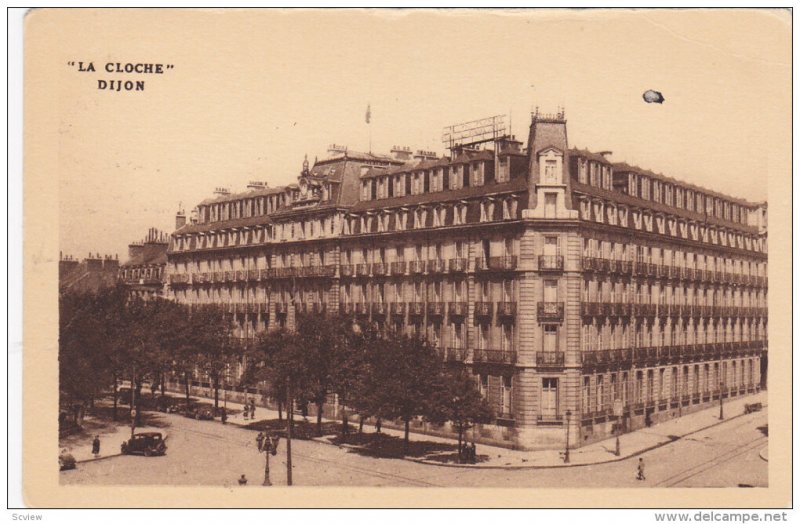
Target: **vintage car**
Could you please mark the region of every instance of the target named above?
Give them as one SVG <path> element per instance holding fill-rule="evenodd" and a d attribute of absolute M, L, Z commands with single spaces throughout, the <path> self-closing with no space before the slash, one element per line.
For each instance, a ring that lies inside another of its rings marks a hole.
<path fill-rule="evenodd" d="M 187 417 L 193 418 L 197 420 L 214 420 L 214 412 L 212 408 L 207 406 L 199 406 L 189 410 L 185 413 Z"/>
<path fill-rule="evenodd" d="M 159 432 L 144 432 L 135 434 L 127 441 L 122 443 L 121 448 L 122 454 L 141 454 L 145 456 L 164 455 L 167 449 L 163 435 Z"/>
<path fill-rule="evenodd" d="M 74 457 L 64 449 L 59 456 L 59 466 L 61 471 L 75 469 L 76 467 L 76 461 Z"/>

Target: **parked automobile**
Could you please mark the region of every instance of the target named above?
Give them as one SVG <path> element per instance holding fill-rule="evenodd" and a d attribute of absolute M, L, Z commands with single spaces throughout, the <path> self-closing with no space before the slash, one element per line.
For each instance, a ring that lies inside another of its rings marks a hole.
<path fill-rule="evenodd" d="M 193 418 L 197 420 L 214 420 L 214 413 L 212 408 L 207 406 L 200 406 L 191 409 L 186 412 L 186 416 Z"/>
<path fill-rule="evenodd" d="M 64 449 L 59 456 L 59 466 L 61 471 L 75 469 L 76 467 L 76 461 L 74 457 Z"/>
<path fill-rule="evenodd" d="M 121 448 L 122 454 L 141 454 L 147 457 L 157 455 L 164 455 L 167 449 L 163 435 L 159 432 L 145 432 L 134 434 L 132 438 L 127 441 L 122 443 Z"/>

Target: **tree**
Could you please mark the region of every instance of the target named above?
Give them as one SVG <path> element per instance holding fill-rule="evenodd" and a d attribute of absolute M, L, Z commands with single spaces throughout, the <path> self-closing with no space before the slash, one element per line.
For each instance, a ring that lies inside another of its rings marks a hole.
<path fill-rule="evenodd" d="M 492 409 L 480 392 L 471 373 L 463 366 L 447 368 L 442 375 L 442 379 L 431 398 L 428 414 L 429 420 L 440 423 L 451 421 L 458 431 L 458 455 L 460 460 L 463 451 L 464 433 L 474 424 L 491 422 L 493 415 Z"/>
<path fill-rule="evenodd" d="M 408 454 L 409 442 L 410 421 L 417 416 L 425 416 L 431 413 L 430 397 L 436 392 L 441 380 L 441 361 L 435 349 L 424 339 L 418 336 L 401 335 L 389 332 L 380 342 L 371 348 L 368 359 L 369 363 L 369 371 L 366 375 L 359 392 L 360 402 L 373 415 L 388 419 L 401 419 L 404 424 L 404 453 Z"/>
<path fill-rule="evenodd" d="M 244 351 L 244 346 L 232 338 L 232 322 L 220 308 L 212 306 L 198 308 L 192 312 L 190 319 L 190 341 L 193 348 L 194 361 L 198 369 L 208 376 L 211 381 L 214 392 L 214 401 L 215 411 L 219 406 L 219 391 L 228 366 L 240 359 Z"/>

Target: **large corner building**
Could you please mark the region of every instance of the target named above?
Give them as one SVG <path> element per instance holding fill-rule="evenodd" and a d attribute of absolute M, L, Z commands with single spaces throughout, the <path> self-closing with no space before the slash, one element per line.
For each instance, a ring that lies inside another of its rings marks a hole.
<path fill-rule="evenodd" d="M 339 311 L 426 334 L 447 361 L 468 367 L 496 412 L 496 421 L 479 428 L 477 439 L 527 449 L 564 447 L 568 434 L 573 447 L 611 435 L 619 409 L 625 431 L 679 416 L 726 398 L 752 394 L 765 385 L 767 342 L 767 205 L 735 198 L 630 165 L 610 161 L 608 153 L 569 149 L 564 113 L 545 115 L 534 112 L 526 145 L 505 134 L 482 144 L 454 144 L 448 157 L 396 147 L 390 155 L 356 153 L 336 146 L 328 159 L 304 165 L 296 185 L 274 188 L 256 184 L 240 195 L 223 191 L 196 206 L 188 222 L 181 214 L 168 251 L 167 293 L 184 304 L 223 304 L 234 317 L 241 338 L 287 323 L 289 307 L 318 313 Z"/>

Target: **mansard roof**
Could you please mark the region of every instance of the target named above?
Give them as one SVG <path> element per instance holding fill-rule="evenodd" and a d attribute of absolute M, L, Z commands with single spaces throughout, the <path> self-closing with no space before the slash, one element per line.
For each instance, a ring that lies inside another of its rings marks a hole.
<path fill-rule="evenodd" d="M 381 199 L 360 201 L 351 208 L 351 212 L 356 212 L 394 208 L 410 205 L 431 204 L 447 202 L 497 194 L 513 192 L 526 192 L 528 188 L 526 177 L 517 177 L 505 182 L 490 181 L 486 185 L 465 187 L 460 189 L 424 193 L 420 194 Z"/>
<path fill-rule="evenodd" d="M 754 234 L 758 233 L 758 228 L 753 226 L 724 220 L 702 213 L 691 211 L 628 195 L 619 191 L 612 191 L 588 184 L 583 184 L 573 179 L 571 183 L 573 191 L 610 200 L 630 207 L 650 209 L 654 212 L 678 216 L 685 219 L 731 229 L 735 229 Z"/>

